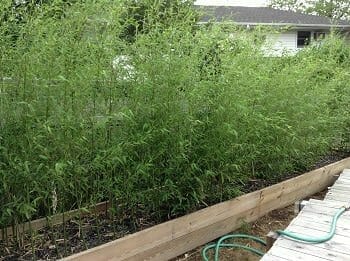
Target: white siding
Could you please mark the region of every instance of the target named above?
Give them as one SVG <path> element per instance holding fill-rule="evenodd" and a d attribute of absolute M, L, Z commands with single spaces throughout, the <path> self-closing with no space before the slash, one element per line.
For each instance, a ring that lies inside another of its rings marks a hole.
<path fill-rule="evenodd" d="M 195 5 L 199 5 L 218 6 L 236 6 L 255 7 L 261 7 L 268 6 L 269 0 L 196 0 L 195 3 Z"/>
<path fill-rule="evenodd" d="M 297 44 L 297 32 L 295 31 L 290 31 L 292 32 L 276 33 L 267 35 L 266 40 L 266 45 L 267 46 L 263 47 L 263 52 L 268 56 L 281 56 L 285 53 L 286 54 L 294 54 L 298 51 Z"/>

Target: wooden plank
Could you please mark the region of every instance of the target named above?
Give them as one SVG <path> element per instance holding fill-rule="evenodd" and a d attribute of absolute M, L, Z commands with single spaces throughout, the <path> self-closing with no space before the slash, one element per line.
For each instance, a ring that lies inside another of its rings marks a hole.
<path fill-rule="evenodd" d="M 350 181 L 344 180 L 337 180 L 335 184 L 338 185 L 349 186 L 350 185 Z"/>
<path fill-rule="evenodd" d="M 350 188 L 348 186 L 344 186 L 335 184 L 330 188 L 330 191 L 335 190 L 340 190 L 350 192 Z"/>
<path fill-rule="evenodd" d="M 338 195 L 342 197 L 349 197 L 350 199 L 350 183 L 349 185 L 349 189 L 348 191 L 344 189 L 339 189 L 336 187 L 328 192 L 325 197 L 332 195 Z"/>
<path fill-rule="evenodd" d="M 66 260 L 168 260 L 206 243 L 232 231 L 240 227 L 242 219 L 248 222 L 253 221 L 271 211 L 291 204 L 298 200 L 314 194 L 329 186 L 335 179 L 334 175 L 340 173 L 346 167 L 350 167 L 350 157 L 341 161 L 269 187 L 213 206 L 185 216 L 153 227 L 133 234 L 106 244 L 66 258 Z"/>
<path fill-rule="evenodd" d="M 336 181 L 334 185 L 342 183 L 347 184 L 349 184 L 350 183 L 350 179 L 345 178 L 342 176 L 340 177 L 339 177 Z"/>
<path fill-rule="evenodd" d="M 308 204 L 307 204 L 300 213 L 302 214 L 305 212 L 309 212 L 316 213 L 329 216 L 332 217 L 336 214 L 339 209 L 340 208 L 331 207 L 326 205 Z M 345 217 L 350 218 L 350 212 L 348 211 L 344 213 L 343 212 L 342 217 Z"/>
<path fill-rule="evenodd" d="M 350 182 L 349 185 L 343 186 L 338 185 L 334 185 L 331 189 L 329 189 L 328 193 L 336 191 L 336 192 L 341 193 L 349 194 L 350 190 Z"/>
<path fill-rule="evenodd" d="M 287 257 L 281 257 L 275 256 L 269 253 L 265 254 L 260 260 L 261 261 L 285 261 L 283 260 L 293 261 L 290 259 L 285 258 Z"/>
<path fill-rule="evenodd" d="M 328 193 L 331 192 L 336 191 L 340 193 L 349 193 L 350 191 L 350 187 L 349 185 L 347 186 L 334 185 L 331 189 L 329 189 Z"/>
<path fill-rule="evenodd" d="M 340 193 L 333 191 L 335 192 L 331 192 L 329 193 L 325 196 L 325 200 L 327 197 L 338 197 L 343 199 L 347 199 L 350 200 L 350 195 L 348 195 L 344 193 Z"/>
<path fill-rule="evenodd" d="M 307 220 L 302 217 L 298 218 L 295 219 L 290 225 L 294 227 L 302 227 L 319 231 L 320 232 L 324 235 L 327 235 L 331 229 L 330 222 L 329 224 L 320 222 L 320 220 L 318 220 L 318 216 L 314 215 L 314 220 Z M 343 217 L 343 225 L 341 228 L 337 225 L 336 234 L 338 235 L 350 238 L 350 233 L 349 235 L 350 229 L 349 224 Z"/>
<path fill-rule="evenodd" d="M 350 175 L 350 169 L 345 168 L 342 172 L 341 175 Z"/>
<path fill-rule="evenodd" d="M 349 188 L 348 184 L 350 183 L 346 184 L 348 185 L 344 185 L 340 184 L 342 182 L 337 180 L 336 181 L 331 187 L 327 188 L 329 189 L 333 189 L 331 188 L 339 186 L 342 187 Z"/>
<path fill-rule="evenodd" d="M 307 244 L 289 240 L 290 239 L 282 238 L 276 242 L 274 246 L 275 247 L 281 247 L 293 250 L 299 252 L 307 254 L 316 256 L 317 257 L 321 257 L 328 260 L 346 261 L 350 261 L 350 254 L 346 254 L 337 252 L 335 252 L 331 249 L 321 248 L 316 244 Z"/>
<path fill-rule="evenodd" d="M 309 199 L 308 204 L 315 205 L 323 206 L 326 207 L 331 208 L 335 208 L 340 209 L 338 208 L 344 207 L 344 204 L 340 202 L 332 200 L 325 200 Z"/>
<path fill-rule="evenodd" d="M 303 214 L 299 216 L 292 220 L 293 221 L 289 224 L 299 225 L 303 225 L 302 224 L 310 226 L 308 227 L 313 227 L 313 225 L 318 225 L 318 224 L 322 227 L 324 226 L 326 231 L 328 232 L 330 230 L 330 226 L 332 222 L 333 217 L 310 212 L 304 212 Z M 345 217 L 340 217 L 337 223 L 337 228 L 342 228 L 345 230 L 350 230 L 350 222 L 349 218 Z"/>
<path fill-rule="evenodd" d="M 327 195 L 335 193 L 342 194 L 349 194 L 350 192 L 350 187 L 346 189 L 345 189 L 341 187 L 335 187 L 330 190 L 329 191 L 327 194 Z"/>
<path fill-rule="evenodd" d="M 348 179 L 343 179 L 339 178 L 336 183 L 337 184 L 342 184 L 340 183 L 349 184 L 350 182 Z"/>
<path fill-rule="evenodd" d="M 335 234 L 332 240 L 324 243 L 316 244 L 314 244 L 321 248 L 328 249 L 329 249 L 335 252 L 346 254 L 350 253 L 350 246 L 348 243 L 350 239 L 350 238 L 345 236 Z M 310 228 L 295 226 L 290 226 L 286 229 L 291 232 L 300 234 L 304 236 L 310 236 L 317 237 L 324 236 L 325 232 Z M 282 238 L 289 239 L 283 236 L 280 236 L 276 243 L 277 244 L 281 237 Z M 275 248 L 273 247 L 270 249 L 272 250 Z"/>
<path fill-rule="evenodd" d="M 348 197 L 346 197 L 340 194 L 332 194 L 327 196 L 323 199 L 326 201 L 331 200 L 341 202 L 345 202 L 342 204 L 346 205 L 345 204 L 350 202 L 350 198 Z"/>
<path fill-rule="evenodd" d="M 340 186 L 341 187 L 345 187 L 349 188 L 350 184 L 350 182 L 338 181 L 334 184 L 336 186 L 334 187 Z"/>
<path fill-rule="evenodd" d="M 285 260 L 292 261 L 292 259 L 287 259 L 287 257 L 283 257 L 275 256 L 269 253 L 265 254 L 260 260 L 261 261 L 283 261 Z"/>
<path fill-rule="evenodd" d="M 67 212 L 54 215 L 50 217 L 38 219 L 33 221 L 24 223 L 17 226 L 17 233 L 21 234 L 30 230 L 37 231 L 46 227 L 50 225 L 53 226 L 58 225 L 63 223 L 63 219 L 66 222 L 80 215 L 83 217 L 93 213 L 93 214 L 106 212 L 110 206 L 109 202 L 105 201 L 107 202 L 102 202 L 98 204 L 93 207 L 90 207 L 88 211 L 79 210 L 79 209 L 72 210 Z M 0 234 L 0 240 L 2 240 L 3 231 L 5 229 L 8 237 L 13 236 L 13 227 L 8 227 L 1 229 Z"/>
<path fill-rule="evenodd" d="M 337 204 L 333 202 L 325 202 L 317 200 L 310 200 L 310 202 L 306 205 L 302 211 L 290 224 L 287 229 L 287 230 L 304 235 L 311 236 L 318 236 L 325 235 L 330 229 L 330 224 L 334 214 L 338 209 L 333 207 Z M 336 234 L 331 241 L 325 243 L 313 245 L 319 248 L 318 253 L 316 250 L 315 254 L 324 253 L 323 257 L 330 256 L 328 257 L 336 256 L 340 258 L 336 260 L 350 260 L 350 246 L 346 244 L 350 238 L 350 223 L 349 221 L 350 213 L 346 212 L 338 221 Z M 300 252 L 300 247 L 293 245 L 296 242 L 283 237 L 279 237 L 272 249 L 278 247 L 281 241 L 286 240 L 290 244 L 289 248 Z M 325 251 L 329 252 L 326 256 Z M 314 201 L 318 204 L 313 204 Z M 309 244 L 302 244 L 307 246 Z M 329 259 L 332 260 L 336 259 Z"/>
<path fill-rule="evenodd" d="M 350 182 L 350 175 L 348 176 L 347 176 L 343 174 L 339 177 L 339 181 Z"/>
<path fill-rule="evenodd" d="M 339 193 L 334 191 L 333 192 L 329 192 L 325 197 L 325 199 L 328 198 L 332 198 L 330 197 L 336 198 L 338 197 L 344 200 L 344 199 L 350 201 L 350 197 L 349 193 L 347 194 L 343 193 Z"/>
<path fill-rule="evenodd" d="M 330 228 L 331 222 L 332 224 L 332 219 L 333 217 L 326 215 L 313 213 L 311 212 L 304 212 L 302 216 L 302 220 L 304 220 L 307 222 L 311 222 L 311 223 L 316 220 L 314 219 L 317 218 L 317 222 L 327 226 Z M 339 219 L 337 223 L 337 228 L 344 228 L 349 230 L 350 228 L 350 224 L 348 220 L 346 219 L 349 217 L 347 217 L 343 219 Z"/>
<path fill-rule="evenodd" d="M 348 175 L 350 176 L 350 169 L 344 169 L 342 172 L 343 174 Z"/>
<path fill-rule="evenodd" d="M 348 181 L 343 172 L 333 187 L 329 188 L 329 192 L 327 194 L 324 201 L 311 199 L 309 202 L 305 202 L 305 206 L 298 216 L 294 218 L 286 230 L 304 235 L 316 237 L 327 234 L 330 230 L 331 223 L 334 215 L 346 202 L 349 205 L 350 194 L 348 193 L 350 186 L 350 178 Z M 273 247 L 268 253 L 279 254 L 284 251 L 283 248 L 296 252 L 293 256 L 293 260 L 301 260 L 298 253 L 306 254 L 317 258 L 317 260 L 323 259 L 330 260 L 350 260 L 350 247 L 343 243 L 350 241 L 350 223 L 349 221 L 350 213 L 346 212 L 338 219 L 336 234 L 332 239 L 333 240 L 320 244 L 308 244 L 297 242 L 282 236 L 278 238 Z M 310 261 L 310 257 L 303 257 Z M 343 183 L 343 185 L 339 185 L 339 181 Z M 342 189 L 337 189 L 338 186 Z"/>
<path fill-rule="evenodd" d="M 339 195 L 330 195 L 326 197 L 325 196 L 325 200 L 330 200 L 342 202 L 345 204 L 343 205 L 348 205 L 350 201 L 350 198 L 346 197 L 342 197 Z"/>
<path fill-rule="evenodd" d="M 314 261 L 319 261 L 330 260 L 325 258 L 324 258 L 309 254 L 308 253 L 298 252 L 297 251 L 286 248 L 280 247 L 273 247 L 269 252 L 269 254 L 271 254 L 275 256 L 284 257 L 288 256 L 292 260 Z"/>

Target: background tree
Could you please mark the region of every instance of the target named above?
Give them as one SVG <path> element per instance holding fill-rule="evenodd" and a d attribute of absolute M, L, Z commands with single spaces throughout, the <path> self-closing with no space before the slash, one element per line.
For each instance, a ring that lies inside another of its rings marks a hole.
<path fill-rule="evenodd" d="M 272 0 L 270 6 L 274 8 L 294 11 L 301 12 L 309 14 L 314 14 L 328 17 L 335 21 L 340 20 L 350 20 L 350 0 L 309 0 L 305 1 L 297 0 Z"/>
<path fill-rule="evenodd" d="M 272 0 L 270 4 L 271 7 L 278 9 L 291 11 L 300 12 L 305 12 L 306 8 L 305 3 L 305 1 L 295 0 Z"/>
<path fill-rule="evenodd" d="M 320 15 L 328 17 L 335 20 L 341 20 L 339 19 L 348 20 L 350 19 L 350 1 L 348 0 L 320 0 L 314 1 L 316 0 L 312 1 L 309 1 L 313 4 L 312 5 L 307 12 L 312 13 L 314 12 Z"/>
<path fill-rule="evenodd" d="M 196 23 L 198 17 L 193 7 L 194 0 L 156 0 L 158 1 L 150 0 L 123 0 L 122 4 L 124 8 L 124 11 L 121 16 L 120 19 L 125 29 L 120 37 L 129 41 L 133 41 L 138 33 L 148 33 L 151 29 L 155 29 L 157 27 L 161 30 L 172 25 L 179 23 L 189 23 L 193 25 Z"/>

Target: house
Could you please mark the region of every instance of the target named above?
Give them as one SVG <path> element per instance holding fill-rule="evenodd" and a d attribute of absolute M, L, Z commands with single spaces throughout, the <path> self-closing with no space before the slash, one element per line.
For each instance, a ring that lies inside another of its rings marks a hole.
<path fill-rule="evenodd" d="M 196 5 L 203 6 L 236 6 L 255 7 L 266 7 L 270 4 L 270 0 L 197 0 L 193 3 Z"/>
<path fill-rule="evenodd" d="M 264 48 L 267 55 L 274 56 L 279 56 L 285 53 L 294 54 L 309 44 L 313 41 L 324 38 L 332 29 L 336 29 L 343 34 L 350 40 L 350 22 L 344 21 L 340 21 L 334 25 L 329 18 L 315 15 L 310 15 L 289 11 L 278 10 L 268 7 L 227 6 L 197 6 L 203 14 L 201 18 L 200 23 L 231 21 L 238 25 L 248 28 L 253 28 L 257 26 L 268 26 L 277 29 L 277 33 L 267 33 L 266 40 L 269 44 L 269 48 Z"/>

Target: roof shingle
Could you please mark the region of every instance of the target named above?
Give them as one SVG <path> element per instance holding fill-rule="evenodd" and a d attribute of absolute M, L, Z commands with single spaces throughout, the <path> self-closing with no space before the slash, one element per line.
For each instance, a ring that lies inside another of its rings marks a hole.
<path fill-rule="evenodd" d="M 239 24 L 266 24 L 277 25 L 310 26 L 325 26 L 332 27 L 332 22 L 329 18 L 315 15 L 311 15 L 299 13 L 291 11 L 287 11 L 279 10 L 268 7 L 252 7 L 230 6 L 197 6 L 204 14 L 201 19 L 201 22 L 206 22 L 213 20 L 218 22 L 230 20 L 235 22 Z M 350 23 L 346 21 L 339 21 L 337 24 L 338 27 L 350 27 Z"/>

